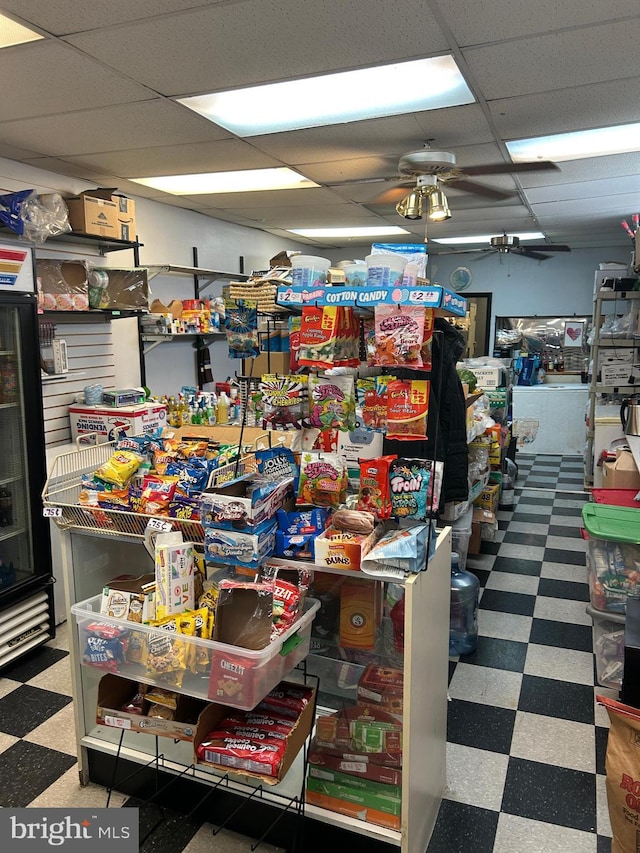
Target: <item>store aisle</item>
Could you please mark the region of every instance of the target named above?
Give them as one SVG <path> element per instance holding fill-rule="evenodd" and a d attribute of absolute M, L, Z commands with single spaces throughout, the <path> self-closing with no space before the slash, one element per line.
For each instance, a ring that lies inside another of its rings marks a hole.
<path fill-rule="evenodd" d="M 544 457 L 518 457 L 519 473 L 514 511 L 500 511 L 496 542 L 483 543 L 483 553 L 467 562 L 481 580 L 480 643 L 476 653 L 451 664 L 448 740 L 448 787 L 428 853 L 609 853 L 610 843 L 603 774 L 607 729 L 606 713 L 594 703 L 595 690 L 591 630 L 585 608 L 588 599 L 585 564 L 585 544 L 580 536 L 580 512 L 586 496 L 582 493 L 582 462 L 576 458 Z M 54 642 L 3 673 L 0 684 L 0 806 L 105 804 L 105 790 L 95 785 L 80 789 L 77 775 L 65 625 Z M 152 835 L 142 851 L 240 853 L 250 848 L 247 840 L 231 834 L 218 835 L 213 846 L 209 828 L 188 823 L 177 830 L 175 821 Z M 137 803 L 117 795 L 111 804 Z"/>
<path fill-rule="evenodd" d="M 582 492 L 583 464 L 579 457 L 518 456 L 519 473 L 514 511 L 499 511 L 499 529 L 495 542 L 483 542 L 481 555 L 469 559 L 466 567 L 478 575 L 482 586 L 479 618 L 480 642 L 476 653 L 450 663 L 448 730 L 448 787 L 428 853 L 558 853 L 604 853 L 610 850 L 610 834 L 603 774 L 608 715 L 593 702 L 597 692 L 613 695 L 611 691 L 595 688 L 591 622 L 585 611 L 588 600 L 585 560 L 586 544 L 580 536 L 581 508 L 587 496 Z"/>

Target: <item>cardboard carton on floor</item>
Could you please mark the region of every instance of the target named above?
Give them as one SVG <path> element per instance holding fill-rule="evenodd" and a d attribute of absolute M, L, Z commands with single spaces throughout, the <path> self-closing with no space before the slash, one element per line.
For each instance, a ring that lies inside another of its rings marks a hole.
<path fill-rule="evenodd" d="M 495 525 L 496 521 L 496 515 L 491 511 L 482 507 L 474 506 L 471 535 L 468 547 L 468 554 L 477 555 L 480 551 L 482 536 L 482 529 L 484 524 Z"/>
<path fill-rule="evenodd" d="M 618 450 L 616 460 L 603 463 L 602 470 L 602 482 L 603 488 L 620 489 L 631 489 L 640 490 L 640 475 L 633 456 L 630 451 L 622 450 Z"/>

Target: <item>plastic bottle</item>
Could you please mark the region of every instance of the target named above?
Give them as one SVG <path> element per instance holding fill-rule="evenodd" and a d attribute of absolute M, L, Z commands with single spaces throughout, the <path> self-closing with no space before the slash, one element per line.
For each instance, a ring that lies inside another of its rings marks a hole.
<path fill-rule="evenodd" d="M 478 624 L 477 620 L 479 591 L 479 580 L 474 574 L 459 568 L 459 555 L 455 552 L 451 553 L 451 597 L 450 620 L 449 654 L 453 656 L 471 654 L 476 650 L 478 638 Z"/>
<path fill-rule="evenodd" d="M 226 392 L 222 391 L 219 395 L 216 408 L 217 420 L 217 424 L 227 424 L 229 417 L 229 410 L 230 402 Z"/>

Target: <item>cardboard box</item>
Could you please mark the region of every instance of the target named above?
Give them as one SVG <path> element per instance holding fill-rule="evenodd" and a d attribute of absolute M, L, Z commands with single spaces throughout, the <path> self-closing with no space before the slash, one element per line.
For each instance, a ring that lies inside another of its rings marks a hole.
<path fill-rule="evenodd" d="M 313 805 L 356 819 L 365 821 L 396 830 L 400 830 L 400 817 L 370 808 L 366 808 L 361 805 L 314 791 L 308 789 L 306 793 L 306 803 Z"/>
<path fill-rule="evenodd" d="M 114 195 L 115 189 L 109 188 L 98 188 L 91 190 L 87 190 L 77 196 L 65 200 L 69 213 L 69 219 L 72 230 L 77 232 L 120 240 L 134 241 L 136 237 L 135 202 L 127 197 Z"/>
<path fill-rule="evenodd" d="M 486 388 L 496 388 L 503 387 L 506 383 L 504 369 L 501 367 L 495 367 L 487 366 L 485 367 L 477 367 L 469 368 L 477 378 L 477 387 L 481 389 Z"/>
<path fill-rule="evenodd" d="M 174 721 L 132 714 L 121 710 L 135 695 L 138 689 L 137 683 L 113 674 L 106 674 L 101 679 L 98 688 L 98 696 L 96 718 L 97 724 L 121 729 L 187 741 L 193 741 L 197 730 L 199 717 L 208 706 L 206 702 L 179 693 Z M 148 710 L 149 703 L 145 702 L 144 710 Z"/>
<path fill-rule="evenodd" d="M 273 352 L 269 355 L 263 351 L 259 356 L 251 360 L 243 360 L 243 375 L 260 378 L 263 374 L 274 373 L 284 375 L 290 374 L 290 354 L 287 352 Z"/>
<path fill-rule="evenodd" d="M 381 623 L 383 606 L 383 585 L 374 580 L 358 578 L 345 578 L 340 588 L 340 647 L 355 649 L 374 649 L 377 633 Z"/>
<path fill-rule="evenodd" d="M 65 200 L 69 213 L 69 220 L 72 230 L 82 233 L 114 239 L 119 239 L 118 206 L 111 198 L 111 190 L 98 189 L 84 192 L 79 195 Z"/>
<path fill-rule="evenodd" d="M 100 307 L 113 310 L 147 310 L 149 302 L 148 277 L 148 272 L 146 268 L 114 269 L 103 268 L 108 275 L 108 283 L 102 297 Z"/>
<path fill-rule="evenodd" d="M 182 541 L 182 534 L 178 531 L 158 534 L 155 545 L 156 616 L 157 620 L 167 616 L 175 615 L 194 608 L 194 553 L 192 543 Z"/>
<path fill-rule="evenodd" d="M 314 739 L 310 745 L 309 762 L 319 769 L 338 771 L 343 774 L 347 774 L 351 777 L 356 777 L 400 788 L 402 784 L 402 770 L 397 767 L 388 767 L 371 762 L 368 756 L 355 756 L 347 753 L 343 755 L 318 747 Z"/>
<path fill-rule="evenodd" d="M 640 381 L 640 365 L 632 364 L 602 364 L 600 371 L 600 380 L 603 385 L 630 385 Z"/>
<path fill-rule="evenodd" d="M 369 663 L 358 683 L 357 692 L 358 702 L 365 705 L 373 704 L 402 722 L 403 708 L 403 671 L 395 668 Z"/>
<path fill-rule="evenodd" d="M 272 555 L 275 549 L 275 537 L 276 523 L 269 520 L 258 526 L 252 534 L 235 531 L 212 528 L 205 529 L 205 558 L 207 563 L 232 565 L 242 568 L 257 569 L 262 562 Z"/>
<path fill-rule="evenodd" d="M 390 796 L 396 798 L 401 798 L 401 787 L 382 783 L 370 780 L 364 777 L 352 775 L 310 763 L 309 768 L 309 777 L 339 785 L 343 785 L 353 790 L 361 791 L 376 795 Z"/>
<path fill-rule="evenodd" d="M 128 435 L 139 435 L 153 432 L 166 426 L 167 409 L 165 405 L 155 403 L 115 408 L 101 405 L 91 406 L 76 404 L 69 406 L 72 438 L 75 442 L 78 437 L 86 436 L 84 443 L 93 445 L 96 441 L 96 433 L 99 440 L 115 440 L 122 431 Z"/>
<path fill-rule="evenodd" d="M 500 492 L 500 484 L 488 484 L 483 490 L 474 502 L 478 506 L 487 509 L 493 513 L 497 512 Z"/>
<path fill-rule="evenodd" d="M 224 766 L 224 772 L 236 775 L 247 776 L 260 779 L 265 784 L 274 785 L 283 779 L 298 754 L 304 745 L 311 732 L 314 720 L 315 704 L 315 688 L 311 688 L 311 698 L 298 718 L 287 740 L 287 746 L 278 771 L 277 776 L 271 777 L 232 767 Z M 209 761 L 199 758 L 197 752 L 198 746 L 205 741 L 207 736 L 229 714 L 229 707 L 211 703 L 200 716 L 194 742 L 194 763 L 199 764 L 207 764 L 221 769 L 221 764 L 215 761 Z M 295 683 L 293 687 L 300 688 Z"/>
<path fill-rule="evenodd" d="M 209 489 L 203 493 L 201 498 L 202 522 L 204 526 L 227 530 L 241 530 L 246 533 L 253 533 L 261 524 L 275 517 L 278 510 L 283 508 L 293 495 L 293 478 L 287 478 L 280 481 L 262 485 L 256 488 L 256 480 L 260 479 L 254 474 L 246 474 L 220 486 Z"/>
<path fill-rule="evenodd" d="M 377 525 L 373 532 L 367 536 L 340 531 L 330 527 L 317 537 L 315 541 L 315 564 L 337 567 L 356 571 L 360 569 L 362 559 L 371 549 L 383 533 L 383 525 Z"/>
<path fill-rule="evenodd" d="M 602 487 L 606 489 L 623 489 L 640 490 L 640 474 L 633 457 L 630 451 L 618 451 L 616 461 L 604 462 L 602 468 Z"/>
<path fill-rule="evenodd" d="M 375 792 L 370 789 L 357 788 L 347 785 L 318 778 L 310 774 L 307 780 L 307 790 L 361 806 L 367 809 L 373 809 L 383 813 L 400 817 L 401 805 L 401 797 L 384 792 Z"/>
<path fill-rule="evenodd" d="M 482 529 L 484 524 L 489 524 L 494 525 L 496 522 L 496 517 L 494 512 L 483 507 L 474 505 L 472 525 L 468 548 L 468 553 L 475 555 L 479 554 L 481 545 L 482 535 Z"/>
<path fill-rule="evenodd" d="M 155 605 L 155 574 L 147 574 L 136 578 L 125 576 L 112 579 L 104 587 L 100 610 L 101 614 L 106 616 L 124 619 L 133 622 L 143 623 L 156 618 Z"/>
<path fill-rule="evenodd" d="M 89 302 L 88 272 L 85 262 L 44 258 L 36 258 L 37 287 L 43 309 L 50 311 L 89 311 Z"/>

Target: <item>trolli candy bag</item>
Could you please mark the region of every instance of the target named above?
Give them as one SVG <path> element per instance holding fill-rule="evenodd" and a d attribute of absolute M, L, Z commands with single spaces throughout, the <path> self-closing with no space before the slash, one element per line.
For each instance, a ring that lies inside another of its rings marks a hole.
<path fill-rule="evenodd" d="M 419 520 L 425 520 L 438 510 L 441 485 L 443 463 L 424 459 L 396 459 L 390 462 L 389 471 L 389 486 L 392 509 L 391 514 L 398 519 L 409 518 Z"/>

